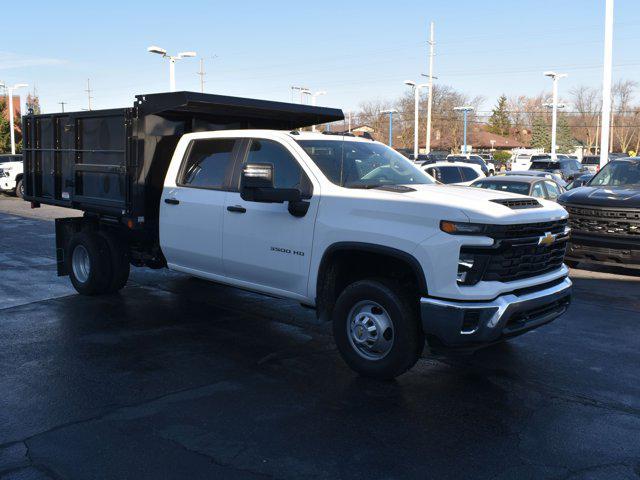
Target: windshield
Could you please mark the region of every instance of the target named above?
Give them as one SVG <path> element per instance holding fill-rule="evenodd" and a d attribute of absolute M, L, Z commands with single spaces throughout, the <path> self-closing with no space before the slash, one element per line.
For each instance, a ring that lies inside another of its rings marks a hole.
<path fill-rule="evenodd" d="M 485 180 L 474 183 L 472 186 L 482 188 L 513 193 L 525 195 L 529 195 L 529 190 L 530 184 L 523 182 L 510 182 L 488 181 Z"/>
<path fill-rule="evenodd" d="M 640 161 L 615 161 L 609 163 L 594 177 L 590 183 L 590 186 L 623 186 L 640 185 Z"/>
<path fill-rule="evenodd" d="M 406 158 L 394 150 L 384 145 L 377 143 L 334 140 L 296 140 L 328 179 L 334 184 L 348 188 L 373 188 L 390 185 L 432 184 L 436 182 Z"/>
<path fill-rule="evenodd" d="M 531 165 L 530 169 L 535 170 L 560 170 L 561 168 L 560 162 L 548 161 L 534 161 Z"/>
<path fill-rule="evenodd" d="M 597 156 L 584 156 L 582 160 L 582 164 L 585 165 L 599 165 L 601 159 Z"/>

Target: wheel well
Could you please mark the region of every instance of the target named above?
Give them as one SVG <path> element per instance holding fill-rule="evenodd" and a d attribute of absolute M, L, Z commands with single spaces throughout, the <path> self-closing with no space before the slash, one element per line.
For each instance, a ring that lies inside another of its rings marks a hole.
<path fill-rule="evenodd" d="M 421 294 L 426 294 L 427 289 L 424 273 L 418 261 L 408 253 L 388 247 L 364 244 L 357 246 L 339 246 L 329 249 L 323 257 L 318 274 L 316 297 L 317 310 L 319 318 L 326 320 L 330 319 L 336 300 L 342 291 L 353 282 L 366 278 L 382 278 L 391 279 L 398 283 L 405 291 L 417 298 Z"/>
<path fill-rule="evenodd" d="M 16 175 L 16 182 L 20 181 L 22 179 L 24 174 L 22 173 Z"/>

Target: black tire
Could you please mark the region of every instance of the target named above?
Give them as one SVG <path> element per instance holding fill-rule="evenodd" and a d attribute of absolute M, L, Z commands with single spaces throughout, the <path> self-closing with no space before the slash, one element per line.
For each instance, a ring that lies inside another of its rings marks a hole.
<path fill-rule="evenodd" d="M 122 289 L 126 284 L 128 280 L 130 272 L 130 260 L 129 253 L 126 242 L 122 239 L 116 233 L 107 231 L 100 231 L 99 235 L 106 241 L 109 248 L 109 252 L 111 265 L 111 271 L 110 280 L 106 292 L 110 293 L 114 293 Z"/>
<path fill-rule="evenodd" d="M 65 258 L 66 267 L 72 283 L 74 287 L 80 294 L 87 295 L 97 295 L 107 292 L 111 278 L 111 266 L 109 248 L 107 243 L 104 238 L 95 232 L 79 232 L 72 237 L 67 247 Z M 86 253 L 88 267 L 85 271 L 86 275 L 80 275 L 84 278 L 79 278 L 74 269 L 74 263 L 80 264 L 74 260 L 74 253 L 78 249 L 80 257 L 82 253 Z M 83 248 L 84 252 L 79 251 Z"/>
<path fill-rule="evenodd" d="M 424 347 L 424 336 L 418 320 L 417 301 L 405 295 L 400 287 L 384 280 L 365 279 L 351 284 L 340 294 L 333 311 L 333 334 L 340 354 L 350 368 L 363 376 L 385 380 L 395 378 L 410 369 L 419 359 Z M 393 330 L 393 342 L 388 352 L 381 358 L 372 359 L 364 357 L 352 343 L 348 331 L 350 313 L 362 302 L 374 302 L 380 306 L 391 319 Z"/>
<path fill-rule="evenodd" d="M 21 179 L 17 181 L 15 192 L 15 196 L 22 199 L 24 196 L 24 184 L 22 179 Z"/>
<path fill-rule="evenodd" d="M 564 263 L 571 268 L 577 268 L 580 262 L 575 260 L 567 260 L 565 259 Z"/>

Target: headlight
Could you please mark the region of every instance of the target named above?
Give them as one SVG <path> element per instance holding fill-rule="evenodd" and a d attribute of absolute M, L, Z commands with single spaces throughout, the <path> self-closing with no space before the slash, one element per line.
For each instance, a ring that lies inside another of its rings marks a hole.
<path fill-rule="evenodd" d="M 444 232 L 449 234 L 464 235 L 477 235 L 485 233 L 487 229 L 487 225 L 463 222 L 458 222 L 446 221 L 444 220 L 440 222 L 440 229 Z"/>

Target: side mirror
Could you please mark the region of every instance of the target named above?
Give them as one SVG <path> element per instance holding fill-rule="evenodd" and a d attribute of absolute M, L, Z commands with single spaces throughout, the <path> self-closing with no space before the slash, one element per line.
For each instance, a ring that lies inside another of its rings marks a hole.
<path fill-rule="evenodd" d="M 243 200 L 250 201 L 268 203 L 301 202 L 302 198 L 302 194 L 299 189 L 279 188 L 274 188 L 274 168 L 273 164 L 265 163 L 256 163 L 254 164 L 246 164 L 243 169 L 240 184 L 240 195 Z"/>

